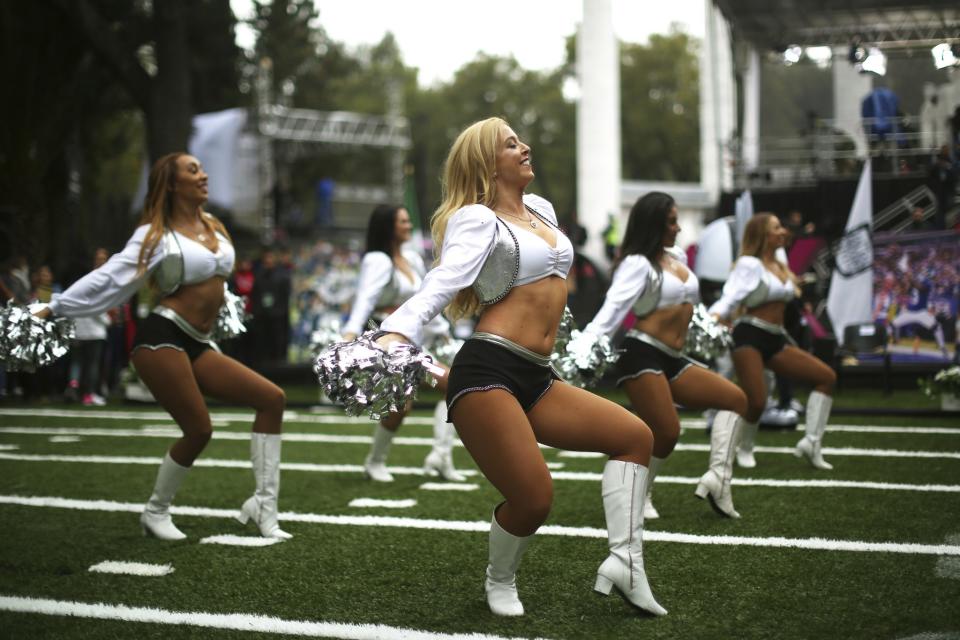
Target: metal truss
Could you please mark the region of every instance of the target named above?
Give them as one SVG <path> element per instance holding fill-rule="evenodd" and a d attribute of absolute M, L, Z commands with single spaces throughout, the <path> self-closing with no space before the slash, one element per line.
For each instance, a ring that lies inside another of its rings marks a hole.
<path fill-rule="evenodd" d="M 349 112 L 328 112 L 288 108 L 277 105 L 264 105 L 259 114 L 258 129 L 261 134 L 279 142 L 286 142 L 354 146 L 364 146 L 388 149 L 409 149 L 412 145 L 410 137 L 409 124 L 406 118 L 399 116 L 378 116 Z"/>

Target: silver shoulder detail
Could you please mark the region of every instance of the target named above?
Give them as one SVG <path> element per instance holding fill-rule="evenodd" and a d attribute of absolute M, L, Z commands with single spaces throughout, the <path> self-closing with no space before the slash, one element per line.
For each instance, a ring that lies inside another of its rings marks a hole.
<path fill-rule="evenodd" d="M 498 219 L 497 234 L 493 250 L 487 258 L 472 286 L 483 306 L 498 302 L 508 294 L 516 281 L 519 271 L 519 243 L 510 227 Z M 502 233 L 501 229 L 505 229 L 507 234 Z"/>

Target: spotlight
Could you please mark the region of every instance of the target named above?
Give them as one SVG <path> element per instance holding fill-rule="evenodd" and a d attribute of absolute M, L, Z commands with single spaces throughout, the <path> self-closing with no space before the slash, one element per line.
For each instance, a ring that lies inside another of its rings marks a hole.
<path fill-rule="evenodd" d="M 887 61 L 886 57 L 878 47 L 871 47 L 867 56 L 863 61 L 860 67 L 860 72 L 871 72 L 883 77 L 886 72 L 886 67 Z"/>
<path fill-rule="evenodd" d="M 823 68 L 829 66 L 833 57 L 833 52 L 831 48 L 827 46 L 818 46 L 814 47 L 807 47 L 804 52 L 807 58 L 813 61 L 818 67 Z"/>
<path fill-rule="evenodd" d="M 848 55 L 848 59 L 851 64 L 860 64 L 866 59 L 867 55 L 866 49 L 857 42 L 851 44 Z"/>
<path fill-rule="evenodd" d="M 799 46 L 795 45 L 791 45 L 783 52 L 784 61 L 788 66 L 799 62 L 803 53 L 803 49 Z"/>
<path fill-rule="evenodd" d="M 931 49 L 931 53 L 934 59 L 935 67 L 941 69 L 953 66 L 957 64 L 959 51 L 954 50 L 960 48 L 957 44 L 951 45 L 947 43 L 941 43 Z"/>

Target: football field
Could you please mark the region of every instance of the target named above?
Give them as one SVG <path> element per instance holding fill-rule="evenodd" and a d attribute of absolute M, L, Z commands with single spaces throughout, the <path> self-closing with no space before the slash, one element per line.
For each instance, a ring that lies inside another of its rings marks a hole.
<path fill-rule="evenodd" d="M 432 441 L 427 412 L 415 411 L 395 438 L 388 464 L 396 482 L 371 483 L 360 467 L 369 447 L 371 423 L 326 409 L 287 411 L 280 497 L 281 523 L 294 539 L 270 545 L 233 518 L 254 487 L 249 458 L 249 410 L 214 408 L 214 437 L 189 474 L 174 502 L 174 520 L 189 539 L 167 543 L 142 536 L 137 518 L 152 488 L 160 459 L 179 432 L 169 416 L 155 408 L 120 406 L 90 410 L 67 406 L 22 407 L 0 408 L 0 638 L 250 638 L 292 636 L 335 638 L 909 638 L 930 640 L 960 637 L 960 423 L 959 419 L 834 416 L 826 434 L 824 455 L 836 469 L 819 472 L 792 454 L 798 432 L 760 431 L 755 470 L 735 470 L 734 499 L 742 520 L 722 519 L 692 494 L 709 454 L 703 420 L 685 417 L 680 443 L 655 480 L 654 501 L 662 517 L 646 524 L 644 557 L 653 593 L 670 614 L 660 619 L 640 615 L 618 598 L 593 593 L 595 571 L 608 552 L 599 486 L 603 457 L 543 448 L 554 477 L 555 499 L 552 513 L 524 557 L 517 578 L 526 616 L 502 619 L 490 614 L 482 592 L 490 514 L 499 497 L 459 445 L 454 452 L 457 466 L 469 476 L 463 484 L 423 477 L 420 467 Z"/>

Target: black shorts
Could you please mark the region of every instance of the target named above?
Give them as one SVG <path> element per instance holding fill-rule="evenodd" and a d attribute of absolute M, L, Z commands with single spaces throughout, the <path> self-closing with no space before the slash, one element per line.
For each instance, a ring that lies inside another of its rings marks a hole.
<path fill-rule="evenodd" d="M 634 338 L 628 337 L 623 340 L 621 347 L 623 351 L 617 361 L 615 370 L 618 386 L 630 379 L 636 378 L 645 373 L 663 374 L 671 383 L 675 380 L 690 366 L 703 366 L 688 357 L 669 354 L 650 343 Z"/>
<path fill-rule="evenodd" d="M 503 346 L 472 337 L 465 342 L 454 359 L 449 373 L 446 399 L 449 417 L 456 402 L 467 393 L 490 390 L 496 388 L 503 389 L 514 395 L 525 412 L 529 412 L 558 378 L 550 366 L 537 364 Z"/>
<path fill-rule="evenodd" d="M 732 333 L 734 344 L 734 350 L 746 347 L 751 347 L 759 351 L 764 363 L 768 361 L 790 343 L 785 334 L 771 332 L 746 322 L 741 322 L 736 324 Z"/>
<path fill-rule="evenodd" d="M 131 353 L 142 347 L 154 350 L 161 348 L 172 348 L 186 353 L 190 360 L 194 361 L 204 352 L 213 348 L 212 343 L 199 341 L 189 336 L 175 322 L 155 313 L 151 313 L 138 324 Z"/>

